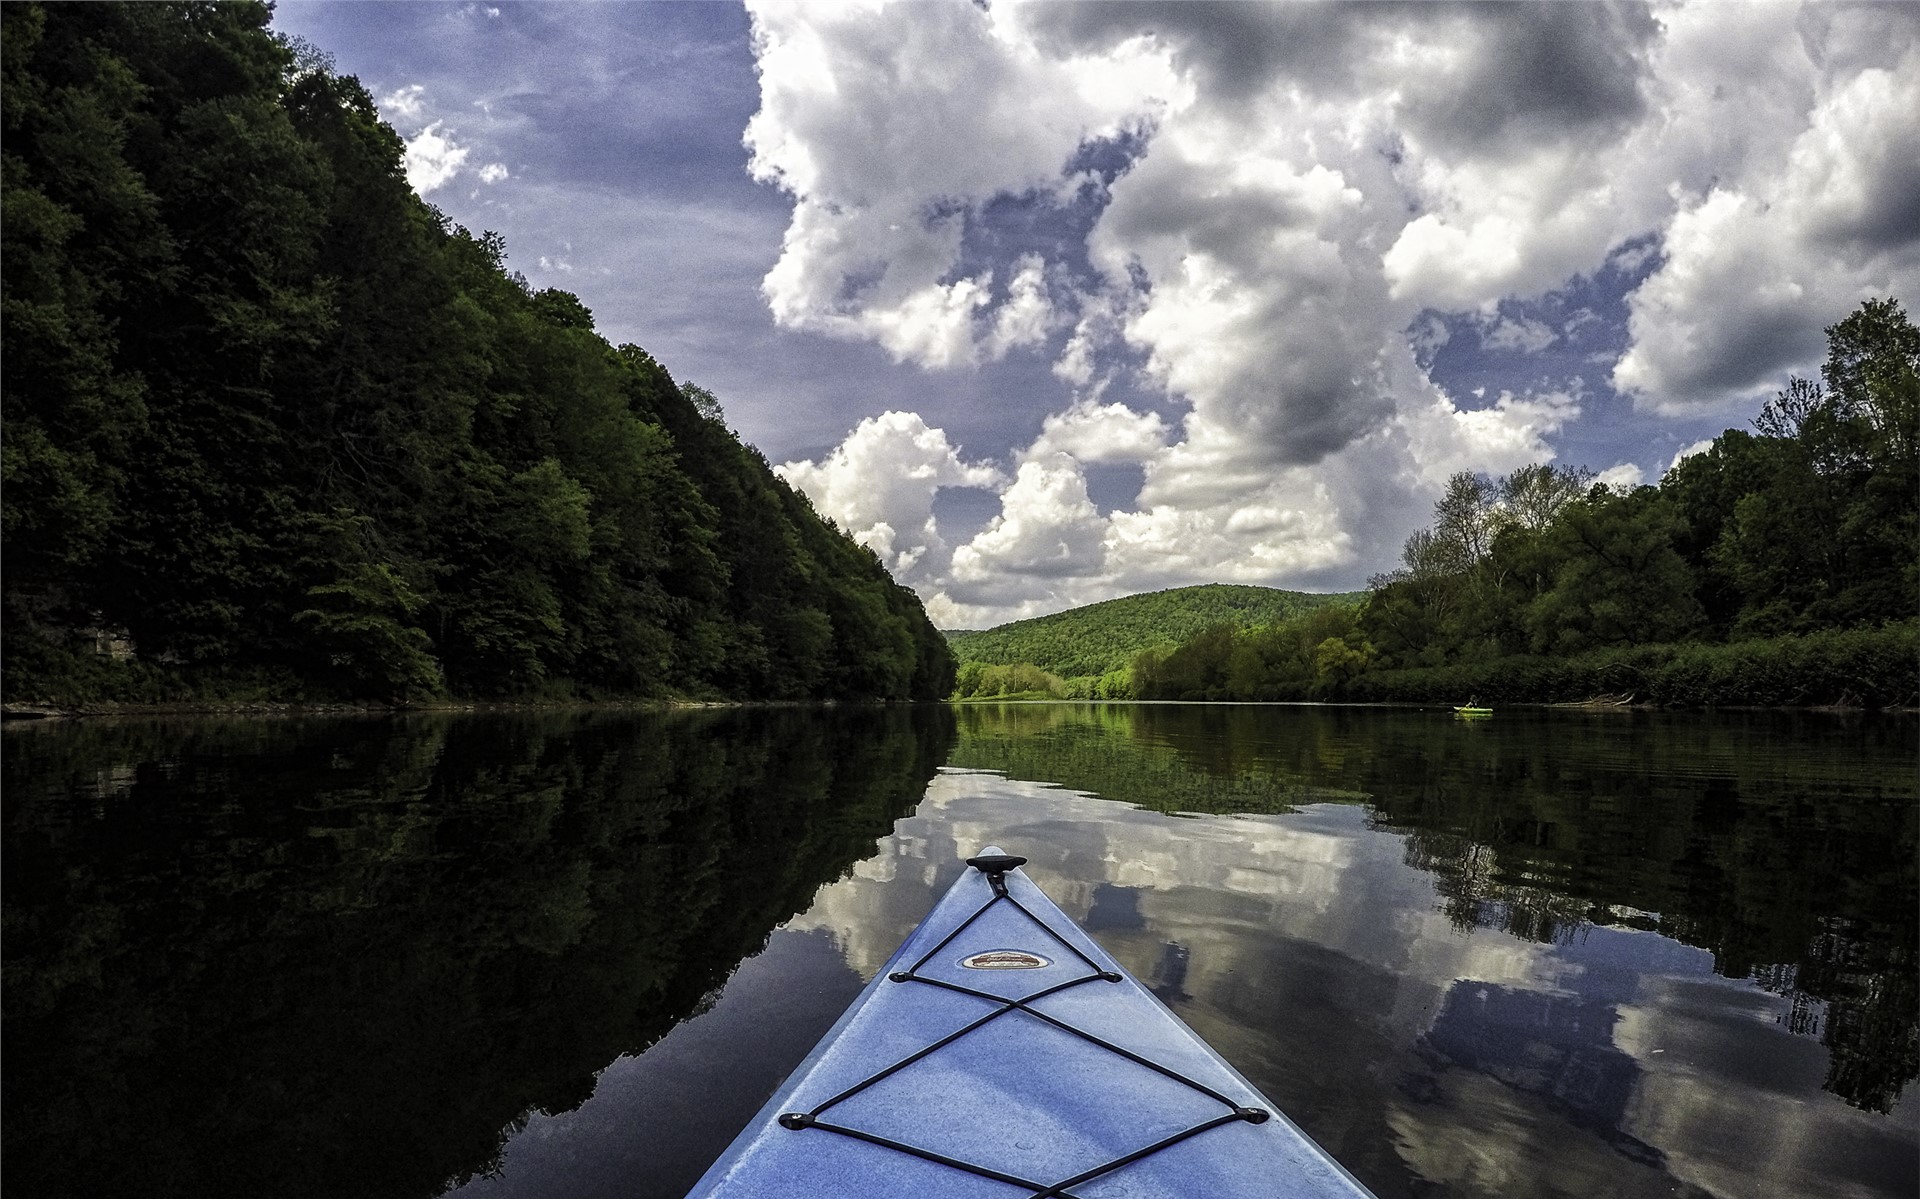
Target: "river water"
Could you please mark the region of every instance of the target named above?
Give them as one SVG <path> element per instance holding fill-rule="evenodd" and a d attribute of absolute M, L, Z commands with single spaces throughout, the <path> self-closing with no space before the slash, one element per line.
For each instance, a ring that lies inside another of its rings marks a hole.
<path fill-rule="evenodd" d="M 1470 722 L 1441 711 L 1214 705 L 1014 705 L 969 707 L 9 725 L 0 741 L 4 839 L 4 1126 L 8 1190 L 44 1196 L 681 1196 L 979 850 L 990 841 L 1029 858 L 1034 880 L 1321 1144 L 1381 1196 L 1914 1196 L 1920 1189 L 1916 1024 L 1920 1019 L 1920 723 L 1907 716 L 1511 711 Z"/>

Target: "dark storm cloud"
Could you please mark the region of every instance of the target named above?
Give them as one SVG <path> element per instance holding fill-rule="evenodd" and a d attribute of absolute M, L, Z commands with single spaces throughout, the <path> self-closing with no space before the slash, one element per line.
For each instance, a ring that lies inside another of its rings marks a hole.
<path fill-rule="evenodd" d="M 1264 89 L 1277 77 L 1293 78 L 1323 88 L 1346 89 L 1354 86 L 1355 43 L 1377 35 L 1397 18 L 1391 5 L 1366 6 L 1366 13 L 1335 5 L 1225 3 L 1132 1 L 1115 3 L 1041 5 L 1025 17 L 1046 45 L 1105 49 L 1137 35 L 1151 33 L 1175 49 L 1178 66 L 1198 72 L 1208 93 L 1232 101 Z"/>
<path fill-rule="evenodd" d="M 1549 136 L 1633 120 L 1645 110 L 1640 87 L 1648 47 L 1660 30 L 1646 5 L 1585 3 L 1377 4 L 1349 5 L 1151 2 L 1042 5 L 1026 18 L 1046 44 L 1103 50 L 1139 34 L 1152 34 L 1175 49 L 1178 65 L 1194 72 L 1206 94 L 1231 103 L 1285 81 L 1323 94 L 1352 93 L 1386 85 L 1405 86 L 1416 127 L 1427 135 L 1475 148 L 1515 133 Z M 1394 81 L 1365 78 L 1356 73 L 1385 45 L 1405 35 L 1421 43 L 1464 41 L 1467 50 L 1458 68 Z"/>
<path fill-rule="evenodd" d="M 1905 0 L 1853 0 L 1803 5 L 1797 12 L 1796 22 L 1805 54 L 1825 71 L 1841 73 L 1873 68 L 1892 70 L 1898 66 L 1908 47 L 1920 36 L 1920 6 Z"/>
<path fill-rule="evenodd" d="M 1688 363 L 1692 370 L 1673 372 L 1670 381 L 1675 391 L 1682 395 L 1748 392 L 1784 382 L 1781 369 L 1790 364 L 1817 361 L 1824 342 L 1819 320 L 1812 321 L 1798 308 L 1756 307 L 1722 312 L 1711 343 Z"/>
<path fill-rule="evenodd" d="M 1861 177 L 1853 202 L 1813 222 L 1813 232 L 1823 240 L 1871 253 L 1894 250 L 1920 241 L 1920 156 L 1920 137 L 1908 137 L 1905 144 L 1883 145 L 1878 163 L 1862 164 Z"/>
<path fill-rule="evenodd" d="M 1646 111 L 1641 86 L 1649 48 L 1661 32 L 1645 6 L 1588 3 L 1485 4 L 1423 11 L 1418 19 L 1463 48 L 1458 68 L 1445 73 L 1408 79 L 1404 113 L 1410 131 L 1451 148 L 1484 151 L 1506 143 L 1586 135 L 1601 127 L 1625 127 Z"/>

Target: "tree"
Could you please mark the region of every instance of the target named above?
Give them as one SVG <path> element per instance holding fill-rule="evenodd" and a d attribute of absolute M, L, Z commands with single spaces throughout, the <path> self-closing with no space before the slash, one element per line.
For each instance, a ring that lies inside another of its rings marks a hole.
<path fill-rule="evenodd" d="M 1860 310 L 1828 329 L 1829 353 L 1821 371 L 1828 390 L 1845 419 L 1864 423 L 1867 456 L 1878 467 L 1914 466 L 1920 438 L 1920 332 L 1908 318 L 1897 301 L 1887 298 L 1865 300 Z"/>
<path fill-rule="evenodd" d="M 1534 533 L 1542 532 L 1549 528 L 1565 507 L 1587 493 L 1595 475 L 1587 468 L 1557 467 L 1550 464 L 1535 464 L 1519 468 L 1496 484 L 1502 527 L 1515 527 Z"/>
<path fill-rule="evenodd" d="M 1673 467 L 1660 482 L 1660 493 L 1672 503 L 1680 523 L 1673 542 L 1695 577 L 1695 598 L 1714 637 L 1724 638 L 1731 633 L 1745 601 L 1741 583 L 1733 577 L 1732 563 L 1718 547 L 1735 521 L 1735 508 L 1745 496 L 1766 490 L 1776 471 L 1782 443 L 1776 438 L 1756 436 L 1740 430 L 1727 430 L 1703 452 L 1691 455 Z"/>
<path fill-rule="evenodd" d="M 1319 643 L 1314 652 L 1314 671 L 1316 683 L 1322 688 L 1337 691 L 1367 668 L 1369 657 L 1363 647 L 1356 647 L 1343 638 L 1329 637 Z"/>
<path fill-rule="evenodd" d="M 1839 625 L 1870 624 L 1911 615 L 1919 583 L 1920 473 L 1914 427 L 1920 408 L 1920 335 L 1896 302 L 1869 299 L 1860 310 L 1827 330 L 1830 350 L 1822 371 L 1825 385 L 1793 377 L 1754 422 L 1761 436 L 1748 454 L 1755 466 L 1715 522 L 1717 534 L 1708 553 L 1713 569 L 1741 598 L 1733 634 L 1751 636 Z M 1678 481 L 1683 490 L 1699 491 L 1705 465 Z"/>
<path fill-rule="evenodd" d="M 1586 499 L 1567 506 L 1550 533 L 1552 550 L 1560 560 L 1553 588 L 1530 605 L 1527 616 L 1534 651 L 1565 655 L 1600 647 L 1675 640 L 1693 632 L 1701 621 L 1688 568 L 1671 544 L 1678 524 L 1674 512 L 1653 487 L 1643 487 L 1624 497 L 1596 485 Z"/>
<path fill-rule="evenodd" d="M 706 388 L 690 383 L 681 385 L 681 391 L 704 419 L 715 422 L 724 422 L 724 413 L 721 403 L 716 395 Z"/>
<path fill-rule="evenodd" d="M 1467 472 L 1459 472 L 1450 477 L 1442 497 L 1436 504 L 1432 537 L 1434 545 L 1457 570 L 1467 570 L 1478 564 L 1488 552 L 1501 519 L 1497 504 L 1501 488 L 1486 476 Z"/>
<path fill-rule="evenodd" d="M 333 540 L 340 544 L 334 555 L 335 580 L 307 589 L 308 606 L 295 613 L 292 620 L 310 631 L 316 651 L 337 675 L 337 684 L 342 694 L 401 701 L 437 695 L 445 682 L 428 636 L 414 622 L 425 602 L 391 564 L 369 560 L 364 551 L 365 519 L 341 512 L 328 523 Z"/>

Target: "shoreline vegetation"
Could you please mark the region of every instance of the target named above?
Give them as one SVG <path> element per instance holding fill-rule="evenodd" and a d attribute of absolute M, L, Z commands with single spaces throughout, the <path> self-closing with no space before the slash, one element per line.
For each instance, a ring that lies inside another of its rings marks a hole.
<path fill-rule="evenodd" d="M 168 703 L 104 703 L 67 706 L 16 702 L 0 704 L 0 721 L 11 727 L 78 719 L 196 717 L 387 717 L 475 713 L 660 712 L 709 710 L 874 707 L 896 706 L 880 700 L 844 702 L 829 700 L 744 701 L 639 698 L 586 700 L 546 699 L 457 700 L 441 699 L 399 704 L 366 701 L 184 701 Z"/>
<path fill-rule="evenodd" d="M 67 707 L 17 703 L 0 705 L 0 724 L 10 730 L 76 721 L 178 719 L 285 718 L 387 718 L 473 714 L 638 712 L 649 713 L 737 710 L 899 708 L 898 702 L 813 700 L 763 701 L 637 699 L 633 700 L 540 700 L 434 701 L 397 706 L 373 702 L 186 702 L 174 704 L 102 704 Z M 1093 703 L 1135 706 L 1219 705 L 1237 707 L 1299 707 L 1337 709 L 1408 709 L 1450 712 L 1455 706 L 1451 697 L 1431 700 L 1064 700 L 1042 691 L 997 696 L 908 702 L 904 706 L 965 707 L 1004 704 L 1080 706 Z M 1598 696 L 1576 701 L 1510 701 L 1497 704 L 1500 710 L 1549 710 L 1619 713 L 1660 711 L 1803 712 L 1920 716 L 1920 701 L 1873 707 L 1855 703 L 1792 704 L 1722 703 L 1707 705 L 1666 705 L 1633 697 Z"/>
<path fill-rule="evenodd" d="M 6 567 L 0 593 L 1 699 L 17 704 L 156 707 L 507 701 L 937 699 L 951 691 L 954 660 L 918 599 L 727 428 L 720 401 L 631 344 L 609 345 L 579 298 L 509 271 L 503 238 L 458 227 L 407 184 L 403 144 L 363 87 L 314 46 L 272 33 L 266 3 L 41 5 L 4 5 L 4 185 L 0 536 Z"/>
<path fill-rule="evenodd" d="M 1604 709 L 1747 709 L 1920 710 L 1920 619 L 1874 629 L 1836 630 L 1719 645 L 1692 643 L 1646 645 L 1594 651 L 1568 658 L 1523 655 L 1445 666 L 1373 671 L 1353 676 L 1343 687 L 1328 686 L 1323 679 L 1305 678 L 1263 684 L 1257 695 L 1211 694 L 1165 696 L 1075 696 L 1066 679 L 1006 692 L 955 696 L 954 703 L 1028 701 L 1281 703 L 1344 706 L 1455 705 L 1469 696 L 1491 705 Z"/>

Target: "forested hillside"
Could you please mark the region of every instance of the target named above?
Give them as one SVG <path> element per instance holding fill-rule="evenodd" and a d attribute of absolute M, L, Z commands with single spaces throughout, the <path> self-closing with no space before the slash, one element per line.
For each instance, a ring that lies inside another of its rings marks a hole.
<path fill-rule="evenodd" d="M 1113 677 L 1116 687 L 1136 656 L 1146 650 L 1172 646 L 1206 628 L 1221 625 L 1248 628 L 1270 624 L 1326 604 L 1356 600 L 1360 595 L 1321 595 L 1251 586 L 1209 584 L 1130 596 L 1004 625 L 985 631 L 950 632 L 946 635 L 963 667 L 962 694 L 970 694 L 966 680 L 981 673 L 965 669 L 975 662 L 984 666 L 1030 666 L 1063 679 Z"/>
<path fill-rule="evenodd" d="M 873 554 L 827 524 L 723 425 L 714 397 L 676 381 L 637 345 L 609 346 L 578 298 L 506 272 L 502 239 L 459 229 L 409 189 L 401 143 L 357 80 L 336 74 L 322 53 L 274 37 L 266 4 L 47 5 L 4 5 L 4 624 L 6 697 L 33 700 L 594 695 L 933 698 L 951 690 L 953 659 L 911 592 L 893 583 Z"/>
<path fill-rule="evenodd" d="M 1500 479 L 1457 474 L 1436 507 L 1434 523 L 1407 541 L 1400 568 L 1376 578 L 1366 603 L 1338 621 L 1323 613 L 1261 630 L 1210 629 L 1169 654 L 1144 656 L 1133 668 L 1134 693 L 1141 698 L 1432 700 L 1574 700 L 1605 691 L 1668 704 L 1915 704 L 1920 694 L 1920 333 L 1893 299 L 1872 300 L 1827 331 L 1829 350 L 1820 382 L 1792 378 L 1747 431 L 1727 430 L 1704 451 L 1677 463 L 1658 484 L 1621 493 L 1594 484 L 1589 473 L 1537 464 Z"/>

